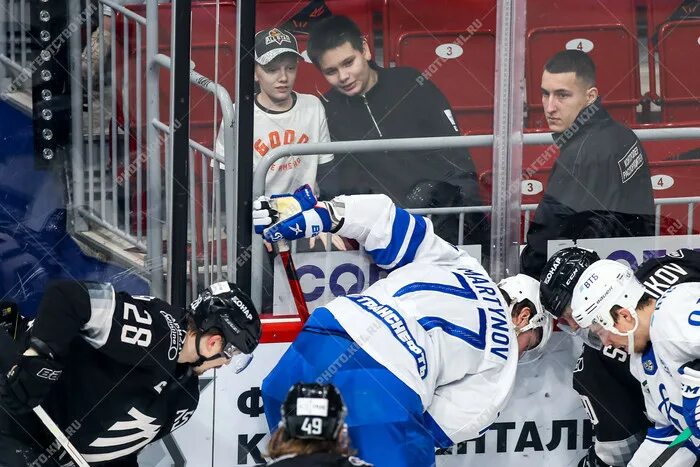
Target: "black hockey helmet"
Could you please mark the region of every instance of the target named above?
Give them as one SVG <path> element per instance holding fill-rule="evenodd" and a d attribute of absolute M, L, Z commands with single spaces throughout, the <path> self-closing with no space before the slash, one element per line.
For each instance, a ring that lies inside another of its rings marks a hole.
<path fill-rule="evenodd" d="M 289 391 L 281 409 L 281 424 L 289 438 L 306 439 L 333 440 L 337 439 L 344 424 L 347 410 L 339 391 L 331 384 L 322 385 L 317 383 L 296 383 Z"/>
<path fill-rule="evenodd" d="M 600 259 L 597 253 L 591 250 L 577 247 L 569 247 L 559 251 L 550 258 L 543 269 L 540 279 L 540 299 L 542 307 L 557 318 L 561 317 L 566 307 L 570 304 L 574 288 L 578 280 L 586 268 Z"/>
<path fill-rule="evenodd" d="M 237 349 L 244 354 L 251 354 L 258 345 L 261 334 L 261 321 L 250 297 L 233 283 L 224 281 L 212 284 L 201 292 L 197 298 L 191 303 L 189 311 L 199 331 L 204 333 L 212 329 L 218 329 L 223 335 L 226 346 L 224 352 L 230 359 L 233 350 Z"/>

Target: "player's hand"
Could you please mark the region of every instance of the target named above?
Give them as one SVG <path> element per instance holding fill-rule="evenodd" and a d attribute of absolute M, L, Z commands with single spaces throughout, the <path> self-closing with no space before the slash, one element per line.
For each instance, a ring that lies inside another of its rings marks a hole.
<path fill-rule="evenodd" d="M 309 185 L 304 185 L 292 194 L 276 195 L 269 198 L 261 197 L 253 202 L 253 219 L 256 233 L 262 233 L 263 238 L 267 241 L 273 243 L 283 239 L 290 240 L 313 237 L 323 232 L 329 232 L 332 228 L 332 221 L 325 203 L 318 203 Z"/>
<path fill-rule="evenodd" d="M 0 382 L 0 405 L 12 413 L 20 414 L 30 411 L 42 402 L 62 373 L 63 366 L 56 360 L 42 356 L 32 356 L 22 355 L 18 362 Z"/>
<path fill-rule="evenodd" d="M 316 239 L 318 238 L 322 244 L 325 250 L 328 250 L 328 240 L 330 239 L 331 244 L 336 247 L 337 250 L 341 251 L 345 251 L 348 249 L 343 238 L 338 235 L 331 234 L 327 235 L 321 235 L 317 237 L 313 237 L 309 239 L 309 248 L 312 249 L 316 246 Z"/>
<path fill-rule="evenodd" d="M 681 388 L 683 399 L 682 405 L 684 418 L 694 437 L 700 438 L 700 408 L 698 403 L 700 402 L 700 371 L 689 366 L 685 366 L 680 377 L 681 383 Z"/>

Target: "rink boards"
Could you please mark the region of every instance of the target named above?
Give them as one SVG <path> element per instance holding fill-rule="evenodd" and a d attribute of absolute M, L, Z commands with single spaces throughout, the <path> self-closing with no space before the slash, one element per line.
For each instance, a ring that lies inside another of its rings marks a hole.
<path fill-rule="evenodd" d="M 544 464 L 574 467 L 592 441 L 592 427 L 578 396 L 571 387 L 573 370 L 582 344 L 557 331 L 553 336 L 540 359 L 520 364 L 513 395 L 507 407 L 496 422 L 481 438 L 460 444 L 438 453 L 437 467 L 472 467 L 481 466 L 538 467 Z M 175 432 L 172 437 L 145 450 L 140 459 L 144 466 L 164 467 L 174 465 L 225 467 L 254 465 L 262 460 L 268 438 L 260 391 L 261 381 L 272 368 L 289 345 L 288 341 L 261 345 L 256 351 L 253 363 L 244 373 L 237 375 L 230 371 L 220 369 L 214 377 L 204 380 L 199 408 L 187 424 Z M 302 284 L 311 308 L 344 293 L 355 293 L 381 277 L 381 273 L 356 251 L 325 253 L 297 253 L 295 260 Z M 582 240 L 577 245 L 596 250 L 600 256 L 626 262 L 634 267 L 650 257 L 663 255 L 679 248 L 700 248 L 700 235 Z M 549 254 L 572 244 L 568 241 L 550 241 Z M 284 306 L 285 297 L 276 297 L 278 305 Z M 478 255 L 478 248 L 467 250 Z M 285 280 L 281 275 L 275 281 Z"/>

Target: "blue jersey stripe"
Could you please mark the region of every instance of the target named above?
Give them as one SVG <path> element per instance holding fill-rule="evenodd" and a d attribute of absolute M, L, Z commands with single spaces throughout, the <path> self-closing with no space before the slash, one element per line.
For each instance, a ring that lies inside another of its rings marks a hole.
<path fill-rule="evenodd" d="M 399 297 L 409 293 L 422 291 L 439 292 L 452 295 L 471 300 L 476 300 L 477 296 L 463 277 L 458 274 L 454 274 L 455 276 L 462 285 L 462 287 L 459 287 L 446 284 L 421 282 L 414 282 L 403 287 L 393 294 L 394 297 Z"/>
<path fill-rule="evenodd" d="M 409 242 L 406 252 L 394 268 L 398 268 L 411 262 L 415 259 L 416 252 L 423 241 L 425 237 L 427 226 L 425 218 L 421 216 L 411 215 L 414 219 L 415 223 L 414 229 Z M 402 209 L 397 209 L 397 211 L 401 210 Z"/>
<path fill-rule="evenodd" d="M 395 216 L 392 227 L 391 239 L 388 245 L 384 248 L 367 251 L 373 258 L 375 263 L 379 265 L 387 265 L 394 262 L 400 250 L 410 225 L 410 214 L 404 210 L 400 209 L 395 209 Z"/>
<path fill-rule="evenodd" d="M 479 317 L 479 331 L 476 332 L 449 322 L 439 317 L 425 317 L 418 320 L 418 323 L 427 331 L 437 327 L 441 329 L 446 333 L 455 337 L 480 350 L 484 350 L 486 345 L 486 334 L 487 326 L 485 309 L 478 307 Z"/>

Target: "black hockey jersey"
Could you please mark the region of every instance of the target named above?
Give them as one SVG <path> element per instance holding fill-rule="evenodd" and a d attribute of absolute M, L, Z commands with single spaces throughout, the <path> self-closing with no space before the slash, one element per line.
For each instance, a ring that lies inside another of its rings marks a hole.
<path fill-rule="evenodd" d="M 70 441 L 91 465 L 134 456 L 147 444 L 165 435 L 187 422 L 197 406 L 199 398 L 198 377 L 176 362 L 185 336 L 184 311 L 154 297 L 133 297 L 125 293 L 116 293 L 110 284 L 96 283 L 62 282 L 47 290 L 34 323 L 29 332 L 49 345 L 64 365 L 64 371 L 43 403 L 43 408 L 64 431 L 72 429 Z M 31 412 L 26 417 L 31 436 L 52 442 Z"/>
<path fill-rule="evenodd" d="M 622 350 L 606 347 L 600 352 L 584 345 L 584 351 L 578 361 L 574 374 L 574 389 L 578 392 L 595 427 L 595 433 L 597 442 L 596 451 L 599 456 L 610 458 L 624 458 L 633 454 L 635 441 L 633 435 L 647 428 L 650 424 L 644 415 L 645 408 L 643 396 L 639 383 L 630 373 L 628 354 Z M 650 296 L 657 298 L 667 289 L 679 283 L 700 281 L 700 252 L 688 249 L 682 249 L 662 257 L 649 259 L 641 264 L 635 274 Z"/>
<path fill-rule="evenodd" d="M 284 456 L 265 464 L 277 467 L 372 467 L 373 465 L 353 456 L 342 456 L 337 454 L 323 453 L 312 454 L 295 456 L 295 455 Z"/>

